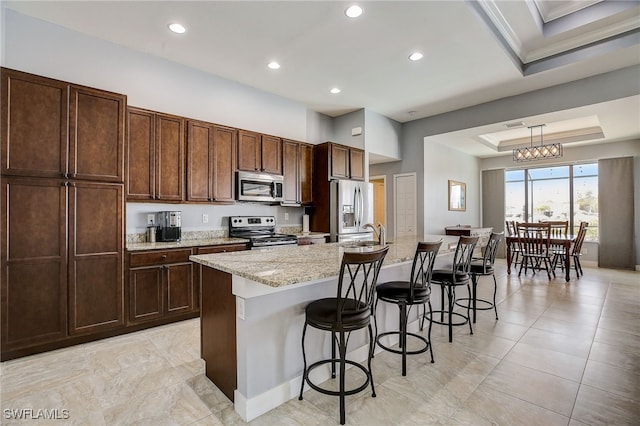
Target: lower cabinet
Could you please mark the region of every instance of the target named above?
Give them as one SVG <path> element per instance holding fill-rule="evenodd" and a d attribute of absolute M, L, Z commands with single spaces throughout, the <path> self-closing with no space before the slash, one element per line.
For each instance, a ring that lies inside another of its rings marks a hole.
<path fill-rule="evenodd" d="M 246 250 L 246 244 L 221 245 L 167 250 L 155 250 L 135 252 L 128 252 L 128 296 L 129 300 L 128 323 L 132 325 L 152 321 L 161 321 L 165 323 L 173 317 L 177 320 L 189 316 L 195 316 L 199 311 L 199 299 L 200 277 L 199 271 L 189 259 L 190 254 L 205 254 Z"/>
<path fill-rule="evenodd" d="M 129 323 L 135 323 L 157 319 L 184 313 L 197 312 L 198 306 L 193 272 L 194 268 L 193 263 L 189 261 L 189 257 L 192 253 L 192 249 L 178 249 L 174 250 L 141 252 L 129 253 L 129 310 L 128 319 Z"/>

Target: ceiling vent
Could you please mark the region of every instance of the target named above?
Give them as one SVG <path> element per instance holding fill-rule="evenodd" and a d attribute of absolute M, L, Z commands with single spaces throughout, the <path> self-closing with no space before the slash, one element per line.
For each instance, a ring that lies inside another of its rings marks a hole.
<path fill-rule="evenodd" d="M 525 123 L 521 121 L 517 122 L 513 122 L 504 124 L 504 126 L 508 129 L 510 129 L 522 127 L 526 124 Z"/>

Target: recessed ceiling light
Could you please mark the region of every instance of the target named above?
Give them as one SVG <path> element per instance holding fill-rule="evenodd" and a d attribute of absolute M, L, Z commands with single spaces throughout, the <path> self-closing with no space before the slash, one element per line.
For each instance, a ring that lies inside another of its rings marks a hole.
<path fill-rule="evenodd" d="M 409 57 L 410 60 L 413 61 L 417 61 L 423 58 L 423 54 L 419 52 L 413 52 Z"/>
<path fill-rule="evenodd" d="M 178 23 L 172 23 L 168 26 L 171 31 L 175 33 L 181 34 L 186 32 L 186 28 L 182 25 Z"/>
<path fill-rule="evenodd" d="M 345 11 L 346 16 L 353 18 L 359 17 L 363 12 L 362 8 L 356 5 L 351 5 L 353 6 L 348 7 Z"/>
<path fill-rule="evenodd" d="M 280 64 L 279 63 L 275 61 L 272 61 L 267 64 L 268 68 L 275 70 L 280 68 Z"/>
<path fill-rule="evenodd" d="M 337 94 L 341 92 L 341 90 L 339 88 L 335 87 L 331 89 L 330 88 L 330 92 L 333 94 Z"/>

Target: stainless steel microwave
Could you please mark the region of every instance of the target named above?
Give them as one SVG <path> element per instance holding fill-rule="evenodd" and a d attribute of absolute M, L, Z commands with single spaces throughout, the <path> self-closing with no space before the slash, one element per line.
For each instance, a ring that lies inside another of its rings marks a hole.
<path fill-rule="evenodd" d="M 255 173 L 239 171 L 237 174 L 237 201 L 244 201 L 265 202 L 274 203 L 279 203 L 283 201 L 283 189 L 284 181 L 283 176 L 260 173 Z"/>

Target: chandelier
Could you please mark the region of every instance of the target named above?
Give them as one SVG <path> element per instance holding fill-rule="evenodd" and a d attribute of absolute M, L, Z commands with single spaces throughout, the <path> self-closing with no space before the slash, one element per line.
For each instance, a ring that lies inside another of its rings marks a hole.
<path fill-rule="evenodd" d="M 528 127 L 531 131 L 530 147 L 517 148 L 513 149 L 513 160 L 517 162 L 523 162 L 549 158 L 558 158 L 563 156 L 563 148 L 561 143 L 543 144 L 543 128 L 545 124 L 533 126 Z M 540 128 L 540 145 L 533 146 L 533 128 Z"/>

